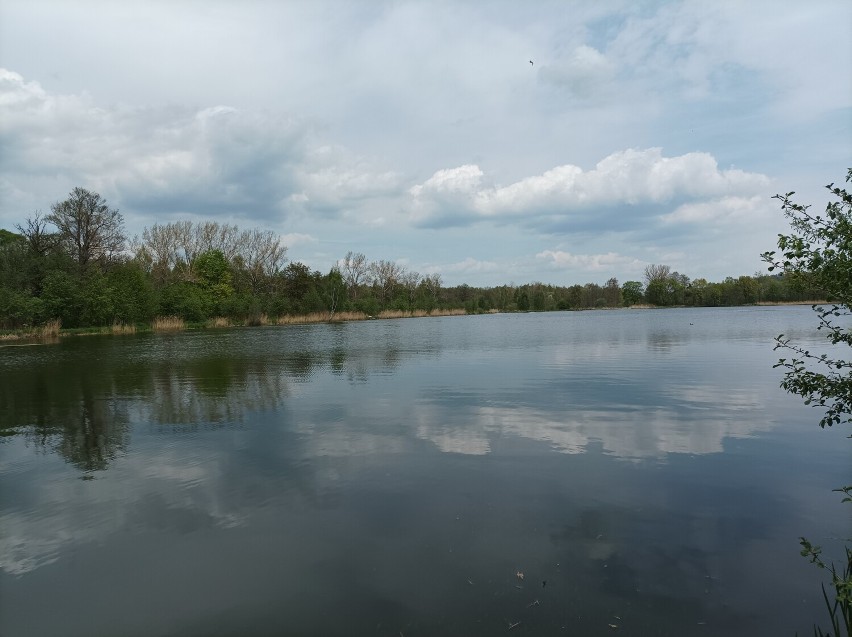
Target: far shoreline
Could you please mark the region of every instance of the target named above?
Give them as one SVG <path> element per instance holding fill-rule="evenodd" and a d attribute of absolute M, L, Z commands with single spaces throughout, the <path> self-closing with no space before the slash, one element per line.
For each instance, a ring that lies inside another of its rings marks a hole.
<path fill-rule="evenodd" d="M 578 312 L 594 310 L 662 310 L 677 309 L 761 307 L 788 306 L 811 306 L 831 303 L 823 300 L 803 301 L 763 301 L 742 305 L 710 306 L 690 306 L 686 305 L 660 306 L 649 304 L 637 304 L 619 307 L 585 308 L 536 312 L 500 311 L 495 309 L 471 313 L 462 308 L 429 311 L 421 310 L 406 311 L 398 310 L 385 310 L 376 315 L 371 315 L 360 312 L 318 312 L 300 315 L 287 315 L 271 318 L 264 315 L 236 321 L 223 317 L 216 317 L 203 322 L 188 322 L 178 317 L 157 317 L 150 323 L 131 324 L 117 323 L 110 326 L 62 328 L 57 320 L 38 327 L 0 332 L 0 345 L 13 345 L 55 343 L 61 338 L 76 336 L 124 335 L 252 327 L 268 327 L 296 325 L 331 324 L 362 321 L 455 316 L 474 316 L 488 314 L 526 314 L 560 312 Z"/>

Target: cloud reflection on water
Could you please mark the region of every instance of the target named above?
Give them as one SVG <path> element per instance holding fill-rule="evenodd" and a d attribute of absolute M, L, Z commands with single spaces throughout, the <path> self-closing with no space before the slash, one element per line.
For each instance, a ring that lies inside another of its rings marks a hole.
<path fill-rule="evenodd" d="M 116 341 L 90 342 L 103 351 L 98 366 L 81 366 L 74 354 L 54 364 L 25 365 L 4 376 L 5 425 L 17 433 L 8 442 L 2 472 L 25 466 L 32 448 L 54 451 L 89 478 L 108 470 L 108 480 L 68 481 L 60 463 L 43 458 L 43 477 L 21 488 L 20 507 L 7 507 L 0 513 L 2 569 L 18 575 L 52 562 L 67 543 L 95 541 L 121 529 L 139 529 L 149 522 L 179 528 L 227 528 L 244 524 L 255 510 L 281 497 L 272 488 L 322 499 L 340 487 L 350 463 L 374 456 L 418 454 L 418 441 L 425 441 L 441 452 L 475 457 L 504 452 L 513 440 L 532 440 L 562 454 L 581 454 L 597 448 L 618 459 L 664 461 L 669 454 L 711 454 L 724 452 L 726 440 L 751 437 L 771 430 L 776 423 L 765 389 L 772 383 L 750 383 L 742 370 L 718 370 L 712 365 L 692 366 L 688 382 L 676 382 L 682 361 L 707 350 L 688 351 L 695 333 L 679 325 L 663 340 L 653 328 L 647 341 L 623 325 L 601 338 L 590 323 L 566 323 L 573 331 L 551 334 L 521 333 L 505 342 L 511 356 L 496 356 L 487 345 L 493 333 L 464 332 L 457 342 L 441 343 L 447 335 L 427 321 L 419 342 L 403 331 L 418 322 L 381 324 L 380 340 L 353 339 L 355 333 L 377 337 L 370 325 L 312 330 L 236 333 L 214 341 L 207 335 L 186 335 L 174 341 L 154 340 L 154 347 L 170 343 L 164 355 L 150 352 L 150 341 L 127 341 L 147 346 L 131 363 Z M 291 478 L 281 481 L 281 465 L 290 467 Z M 122 484 L 146 485 L 143 490 L 124 490 Z M 597 370 L 616 361 L 618 365 L 603 375 Z M 241 485 L 238 498 L 228 481 Z M 272 340 L 254 343 L 258 333 Z M 495 328 L 505 336 L 505 321 Z"/>
<path fill-rule="evenodd" d="M 601 444 L 605 452 L 623 459 L 663 458 L 669 453 L 702 454 L 722 452 L 727 438 L 746 438 L 772 429 L 775 424 L 771 420 L 743 417 L 746 412 L 760 413 L 763 409 L 758 392 L 721 390 L 707 386 L 702 388 L 690 387 L 673 387 L 666 391 L 679 401 L 676 406 L 638 407 L 634 405 L 615 405 L 607 409 L 578 409 L 557 413 L 527 407 L 489 406 L 465 408 L 460 412 L 451 407 L 425 403 L 414 406 L 418 437 L 432 442 L 440 451 L 476 455 L 488 454 L 491 450 L 493 439 L 509 435 L 546 443 L 554 450 L 570 454 L 583 453 L 595 444 Z"/>
<path fill-rule="evenodd" d="M 114 341 L 87 344 L 101 364 L 81 367 L 74 343 L 55 354 L 72 353 L 59 369 L 66 381 L 46 387 L 56 369 L 20 362 L 0 392 L 7 421 L 0 464 L 4 495 L 0 512 L 1 629 L 29 620 L 41 598 L 58 599 L 51 609 L 67 634 L 92 634 L 78 608 L 88 598 L 104 601 L 97 616 L 106 635 L 159 609 L 151 634 L 216 632 L 223 616 L 236 627 L 263 617 L 281 633 L 316 630 L 321 610 L 334 608 L 320 632 L 369 632 L 390 614 L 407 635 L 410 620 L 431 634 L 453 631 L 433 618 L 444 613 L 463 635 L 475 633 L 484 614 L 495 620 L 520 594 L 514 574 L 521 567 L 532 580 L 549 580 L 538 614 L 542 634 L 558 631 L 566 613 L 598 619 L 627 604 L 646 627 L 669 621 L 670 634 L 696 634 L 696 622 L 707 615 L 748 632 L 757 591 L 770 590 L 774 599 L 801 599 L 797 552 L 782 548 L 814 511 L 809 464 L 789 434 L 797 414 L 772 377 L 758 373 L 772 357 L 747 341 L 734 346 L 686 331 L 671 348 L 607 328 L 595 341 L 593 324 L 627 315 L 546 316 L 550 331 L 536 334 L 544 319 L 531 316 L 497 349 L 488 345 L 516 319 L 465 319 L 444 333 L 432 322 L 291 330 L 246 330 L 218 340 L 191 333 L 169 340 L 132 339 L 110 353 Z M 80 437 L 81 413 L 88 419 L 91 444 L 61 452 Z M 813 473 L 839 472 L 833 455 Z M 582 634 L 593 634 L 598 624 L 573 623 Z M 102 465 L 82 461 L 95 448 Z M 168 341 L 170 348 L 154 355 L 148 350 Z M 55 634 L 45 614 L 41 634 Z M 768 569 L 761 559 L 785 555 Z M 92 409 L 81 409 L 81 396 L 90 396 Z M 759 444 L 731 442 L 761 436 Z"/>

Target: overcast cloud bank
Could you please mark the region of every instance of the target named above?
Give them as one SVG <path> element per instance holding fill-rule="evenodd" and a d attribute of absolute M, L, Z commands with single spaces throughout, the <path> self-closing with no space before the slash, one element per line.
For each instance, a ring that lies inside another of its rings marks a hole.
<path fill-rule="evenodd" d="M 486 11 L 477 3 L 319 3 L 169 4 L 9 1 L 0 6 L 0 225 L 8 229 L 81 186 L 98 191 L 123 212 L 131 235 L 148 225 L 184 218 L 218 220 L 271 230 L 291 239 L 290 257 L 325 271 L 349 250 L 365 252 L 369 258 L 399 260 L 415 271 L 443 273 L 446 282 L 485 285 L 536 280 L 564 284 L 638 277 L 646 263 L 664 262 L 683 272 L 712 279 L 753 272 L 785 223 L 771 194 L 796 189 L 806 202 L 823 205 L 822 185 L 841 178 L 852 161 L 852 86 L 852 49 L 846 33 L 852 8 L 840 3 L 788 4 L 778 11 L 775 3 L 541 3 L 534 11 L 499 2 Z M 61 45 L 60 31 L 88 23 L 90 36 L 72 50 Z"/>

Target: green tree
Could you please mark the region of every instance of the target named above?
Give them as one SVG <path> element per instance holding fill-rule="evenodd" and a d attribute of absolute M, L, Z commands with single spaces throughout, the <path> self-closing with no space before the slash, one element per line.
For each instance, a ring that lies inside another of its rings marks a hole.
<path fill-rule="evenodd" d="M 63 327 L 80 327 L 85 304 L 83 292 L 78 278 L 62 270 L 54 270 L 49 272 L 45 278 L 41 298 L 43 302 L 45 318 L 50 319 L 57 318 L 61 320 Z"/>
<path fill-rule="evenodd" d="M 604 296 L 607 306 L 612 307 L 616 307 L 622 304 L 621 289 L 619 286 L 618 281 L 614 276 L 606 281 L 606 285 L 604 288 Z"/>
<path fill-rule="evenodd" d="M 175 315 L 189 321 L 202 321 L 211 316 L 212 310 L 210 296 L 203 291 L 199 285 L 186 281 L 177 281 L 162 288 L 159 293 L 157 313 L 161 315 Z"/>
<path fill-rule="evenodd" d="M 21 236 L 15 233 L 9 231 L 5 229 L 0 228 L 0 246 L 3 246 L 9 243 L 15 242 L 21 240 Z"/>
<path fill-rule="evenodd" d="M 27 293 L 0 286 L 0 328 L 7 329 L 19 328 L 34 325 L 44 320 L 44 305 L 41 299 L 32 296 Z"/>
<path fill-rule="evenodd" d="M 852 361 L 837 350 L 837 346 L 852 346 L 852 331 L 841 323 L 852 314 L 852 195 L 845 189 L 830 184 L 826 187 L 836 199 L 827 204 L 824 216 L 811 213 L 809 207 L 792 201 L 793 192 L 775 196 L 781 201 L 782 210 L 789 220 L 792 231 L 789 235 L 779 235 L 777 243 L 780 254 L 773 251 L 764 253 L 762 257 L 770 266 L 769 271 L 780 269 L 784 274 L 806 282 L 810 287 L 824 290 L 832 303 L 814 307 L 821 329 L 830 344 L 826 353 L 813 352 L 781 335 L 776 339 L 776 348 L 792 352 L 792 359 L 781 358 L 775 366 L 785 370 L 781 386 L 789 392 L 803 397 L 806 404 L 825 410 L 820 422 L 821 427 L 852 422 Z M 852 549 L 845 547 L 846 563 L 841 569 L 821 558 L 821 548 L 802 537 L 802 554 L 820 568 L 829 570 L 835 598 L 832 602 L 823 585 L 823 593 L 833 632 L 825 633 L 818 627 L 814 627 L 814 634 L 841 637 L 843 626 L 847 636 L 852 635 Z M 852 502 L 852 485 L 836 489 L 846 494 L 842 502 Z M 847 171 L 846 183 L 852 182 L 852 168 Z"/>
<path fill-rule="evenodd" d="M 80 318 L 80 326 L 104 326 L 114 321 L 114 309 L 112 302 L 115 295 L 103 273 L 97 269 L 90 269 L 82 279 L 82 306 Z"/>
<path fill-rule="evenodd" d="M 283 270 L 282 274 L 283 282 L 283 290 L 289 301 L 288 308 L 291 313 L 296 314 L 312 311 L 308 308 L 322 302 L 317 300 L 318 295 L 313 294 L 309 300 L 309 293 L 315 288 L 315 279 L 314 274 L 308 266 L 300 262 L 290 262 Z"/>
<path fill-rule="evenodd" d="M 337 266 L 334 266 L 324 278 L 323 282 L 325 303 L 331 317 L 333 318 L 335 312 L 339 311 L 345 300 L 346 285 L 341 272 Z"/>
<path fill-rule="evenodd" d="M 416 300 L 416 307 L 430 312 L 438 305 L 441 287 L 441 277 L 437 274 L 431 274 L 422 278 L 418 285 Z"/>
<path fill-rule="evenodd" d="M 671 292 L 667 279 L 665 280 L 652 280 L 647 285 L 645 293 L 647 299 L 649 303 L 662 306 L 671 304 Z"/>
<path fill-rule="evenodd" d="M 221 311 L 221 307 L 233 293 L 231 282 L 232 278 L 228 261 L 220 250 L 209 250 L 198 256 L 195 262 L 194 267 L 200 286 L 210 298 L 210 302 L 214 309 Z"/>
<path fill-rule="evenodd" d="M 743 303 L 748 304 L 755 304 L 759 299 L 759 286 L 756 280 L 749 276 L 740 276 L 737 280 L 737 284 L 740 289 Z"/>
<path fill-rule="evenodd" d="M 643 287 L 641 282 L 635 281 L 626 281 L 621 288 L 621 293 L 624 305 L 629 306 L 641 303 L 643 296 Z"/>
<path fill-rule="evenodd" d="M 658 264 L 651 264 L 645 267 L 645 279 L 646 283 L 645 296 L 648 302 L 652 304 L 662 306 L 674 304 L 674 295 L 672 275 L 670 267 L 666 265 Z"/>
<path fill-rule="evenodd" d="M 533 311 L 541 312 L 546 310 L 546 296 L 543 288 L 540 283 L 534 283 L 531 287 L 531 303 Z"/>
<path fill-rule="evenodd" d="M 0 286 L 16 290 L 23 290 L 29 287 L 27 274 L 30 257 L 30 251 L 23 236 L 3 230 L 4 235 L 0 235 Z"/>
<path fill-rule="evenodd" d="M 151 283 L 138 263 L 131 261 L 112 268 L 107 275 L 108 284 L 112 294 L 111 303 L 114 313 L 114 320 L 130 323 L 135 323 L 150 320 L 154 314 L 154 295 Z"/>

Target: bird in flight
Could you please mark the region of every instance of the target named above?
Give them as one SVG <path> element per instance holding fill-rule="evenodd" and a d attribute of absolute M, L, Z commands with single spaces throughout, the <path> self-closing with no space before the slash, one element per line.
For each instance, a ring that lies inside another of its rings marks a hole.
<path fill-rule="evenodd" d="M 531 60 L 529 60 L 529 63 L 532 65 L 534 65 L 534 62 Z"/>

